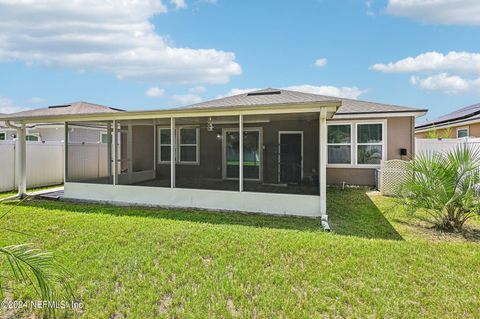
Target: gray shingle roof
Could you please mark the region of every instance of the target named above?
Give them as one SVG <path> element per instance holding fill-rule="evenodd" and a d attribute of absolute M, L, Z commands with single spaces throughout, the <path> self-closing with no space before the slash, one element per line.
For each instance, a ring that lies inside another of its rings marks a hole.
<path fill-rule="evenodd" d="M 393 105 L 327 96 L 301 92 L 281 89 L 272 89 L 270 88 L 217 99 L 183 107 L 175 110 L 184 109 L 209 109 L 213 110 L 217 108 L 238 108 L 283 105 L 297 105 L 317 103 L 321 102 L 325 103 L 330 102 L 336 103 L 341 102 L 342 104 L 335 115 L 346 115 L 384 113 L 413 112 L 420 113 L 428 110 Z M 10 114 L 0 115 L 0 119 L 5 120 L 39 119 L 60 116 L 67 116 L 84 115 L 121 112 L 122 110 L 100 105 L 83 102 L 76 102 L 74 103 L 26 111 Z M 155 111 L 143 111 L 149 113 L 156 112 Z M 165 109 L 157 111 L 170 111 Z"/>
<path fill-rule="evenodd" d="M 462 120 L 467 119 L 475 119 L 479 117 L 480 111 L 480 103 L 465 107 L 455 111 L 431 120 L 418 124 L 415 128 L 426 128 L 430 126 L 440 125 L 442 124 L 446 124 L 450 122 Z"/>
<path fill-rule="evenodd" d="M 289 90 L 269 88 L 208 101 L 187 106 L 183 108 L 214 108 L 254 106 L 282 104 L 300 104 L 320 102 L 330 102 L 341 101 L 342 105 L 339 109 L 336 114 L 343 115 L 354 114 L 377 113 L 400 112 L 414 112 L 427 111 L 422 109 L 400 106 L 378 103 L 349 99 L 320 95 Z"/>
<path fill-rule="evenodd" d="M 42 117 L 57 116 L 66 115 L 89 114 L 111 113 L 123 111 L 121 110 L 101 105 L 84 102 L 75 102 L 70 104 L 51 106 L 44 108 L 29 110 L 10 114 L 0 115 L 1 118 L 7 120 L 10 118 L 14 119 L 18 119 L 34 117 Z"/>

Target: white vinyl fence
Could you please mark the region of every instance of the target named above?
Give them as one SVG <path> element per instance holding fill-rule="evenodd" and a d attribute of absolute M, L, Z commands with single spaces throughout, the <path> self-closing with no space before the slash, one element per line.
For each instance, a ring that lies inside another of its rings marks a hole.
<path fill-rule="evenodd" d="M 456 148 L 457 146 L 466 145 L 480 151 L 480 138 L 451 139 L 419 139 L 417 138 L 415 142 L 415 154 L 440 152 L 445 153 L 450 151 Z"/>
<path fill-rule="evenodd" d="M 26 156 L 27 168 L 27 187 L 37 187 L 60 184 L 64 182 L 64 142 L 47 142 L 43 143 L 33 142 L 27 142 L 27 152 Z M 107 145 L 98 143 L 71 143 L 69 146 L 69 177 L 73 179 L 78 178 L 82 179 L 106 176 L 108 172 Z M 16 154 L 15 150 L 16 146 L 14 141 L 6 141 L 0 143 L 0 192 L 10 191 L 16 189 L 17 185 L 15 170 L 16 160 Z"/>
<path fill-rule="evenodd" d="M 402 184 L 405 180 L 408 162 L 400 160 L 392 160 L 388 161 L 382 161 L 380 172 L 377 176 L 377 187 L 383 195 L 392 196 L 398 195 Z M 480 138 L 452 139 L 419 139 L 417 138 L 415 142 L 415 154 L 430 153 L 446 153 L 454 149 L 459 146 L 466 145 L 480 152 Z"/>
<path fill-rule="evenodd" d="M 69 179 L 75 180 L 78 179 L 92 179 L 108 175 L 108 158 L 107 153 L 108 151 L 107 144 L 91 143 L 69 143 L 68 148 L 68 173 Z"/>
<path fill-rule="evenodd" d="M 64 169 L 64 162 L 63 158 L 64 146 L 62 142 L 48 142 L 44 143 L 32 142 L 27 142 L 27 187 L 38 187 L 59 184 L 63 183 Z M 16 167 L 16 154 L 15 150 L 16 146 L 14 141 L 5 141 L 0 144 L 0 192 L 5 191 L 10 191 L 16 188 L 17 184 L 15 173 Z"/>

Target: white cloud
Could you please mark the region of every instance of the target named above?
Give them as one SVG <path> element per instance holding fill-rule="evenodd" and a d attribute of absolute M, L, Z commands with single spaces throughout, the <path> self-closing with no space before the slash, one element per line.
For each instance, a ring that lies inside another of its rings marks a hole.
<path fill-rule="evenodd" d="M 91 0 L 64 1 L 59 0 L 0 0 L 0 61 L 22 61 L 28 64 L 40 64 L 45 66 L 66 68 L 82 71 L 96 70 L 111 73 L 120 78 L 130 78 L 168 83 L 227 83 L 230 77 L 241 73 L 240 65 L 235 62 L 235 55 L 231 52 L 220 51 L 215 49 L 196 49 L 176 47 L 155 32 L 155 26 L 148 20 L 167 11 L 161 0 L 131 0 L 113 1 Z"/>
<path fill-rule="evenodd" d="M 283 89 L 302 92 L 307 93 L 337 97 L 345 98 L 356 99 L 361 95 L 366 92 L 366 90 L 362 90 L 357 87 L 346 87 L 324 86 L 317 86 L 305 84 L 304 85 L 290 86 L 282 88 Z M 247 93 L 252 91 L 261 90 L 258 88 L 250 88 L 244 89 L 234 88 L 229 91 L 224 95 L 218 97 L 218 98 L 223 97 L 241 94 Z"/>
<path fill-rule="evenodd" d="M 191 104 L 195 104 L 200 102 L 203 100 L 202 97 L 199 96 L 194 94 L 186 94 L 182 95 L 174 95 L 171 97 L 176 103 L 181 105 L 182 106 L 190 105 Z"/>
<path fill-rule="evenodd" d="M 396 62 L 392 62 L 385 64 L 376 64 L 370 67 L 374 70 L 389 73 L 433 71 L 450 71 L 466 73 L 480 74 L 480 53 L 460 52 L 452 51 L 445 55 L 435 51 L 418 54 L 416 57 L 407 57 Z"/>
<path fill-rule="evenodd" d="M 185 0 L 171 0 L 171 1 L 175 6 L 176 9 L 182 9 L 187 7 Z"/>
<path fill-rule="evenodd" d="M 3 114 L 14 113 L 26 110 L 27 109 L 16 105 L 11 99 L 4 97 L 0 96 L 0 114 Z"/>
<path fill-rule="evenodd" d="M 234 88 L 232 89 L 231 89 L 226 93 L 222 95 L 218 95 L 217 98 L 221 98 L 231 96 L 243 94 L 254 91 L 260 90 L 260 88 L 248 88 L 244 89 L 238 88 Z"/>
<path fill-rule="evenodd" d="M 476 0 L 389 0 L 389 2 L 386 10 L 389 14 L 406 17 L 426 23 L 433 24 L 460 25 L 480 25 L 480 1 Z"/>
<path fill-rule="evenodd" d="M 411 84 L 421 87 L 423 89 L 430 91 L 440 91 L 444 92 L 448 94 L 458 94 L 467 92 L 472 91 L 480 94 L 480 78 L 475 79 L 471 80 L 465 79 L 461 77 L 453 75 L 449 75 L 446 73 L 439 74 L 423 78 L 416 76 L 412 76 L 410 80 Z"/>
<path fill-rule="evenodd" d="M 374 12 L 372 7 L 373 7 L 374 0 L 367 0 L 365 3 L 366 7 L 366 11 L 367 15 L 371 16 L 375 16 L 375 12 Z"/>
<path fill-rule="evenodd" d="M 37 104 L 42 103 L 46 101 L 44 98 L 38 97 L 33 97 L 29 99 L 28 102 L 35 104 Z"/>
<path fill-rule="evenodd" d="M 355 86 L 353 87 L 345 87 L 325 86 L 316 86 L 312 85 L 304 84 L 305 85 L 291 86 L 284 88 L 288 90 L 298 91 L 306 93 L 316 94 L 329 96 L 336 97 L 356 99 L 361 95 L 367 91 L 362 90 Z"/>
<path fill-rule="evenodd" d="M 322 67 L 326 65 L 328 61 L 327 60 L 326 58 L 319 58 L 315 61 L 314 65 L 318 67 Z"/>
<path fill-rule="evenodd" d="M 421 54 L 414 57 L 408 57 L 395 62 L 391 62 L 386 64 L 376 64 L 370 67 L 373 70 L 388 73 L 408 73 L 417 74 L 410 78 L 410 83 L 428 91 L 440 91 L 449 94 L 457 94 L 469 92 L 479 92 L 480 72 L 480 53 L 462 52 L 451 51 L 447 55 L 433 51 Z"/>
<path fill-rule="evenodd" d="M 188 90 L 190 92 L 188 93 L 197 94 L 202 94 L 206 92 L 208 90 L 203 86 L 197 86 L 193 87 Z"/>
<path fill-rule="evenodd" d="M 163 97 L 165 93 L 165 90 L 157 87 L 151 87 L 144 93 L 149 97 L 156 98 Z"/>

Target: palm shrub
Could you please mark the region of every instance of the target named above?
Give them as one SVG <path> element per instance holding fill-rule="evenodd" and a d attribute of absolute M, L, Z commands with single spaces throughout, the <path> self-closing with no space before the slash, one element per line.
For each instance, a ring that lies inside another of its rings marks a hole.
<path fill-rule="evenodd" d="M 478 150 L 463 144 L 447 153 L 423 153 L 416 156 L 408 165 L 408 173 L 401 189 L 402 199 L 404 203 L 411 212 L 422 210 L 426 212 L 435 226 L 440 229 L 450 231 L 458 231 L 462 229 L 466 221 L 479 212 L 479 198 L 476 190 L 480 184 L 480 154 Z"/>
<path fill-rule="evenodd" d="M 5 294 L 8 290 L 8 281 L 12 281 L 18 283 L 25 283 L 31 287 L 42 301 L 59 303 L 68 301 L 73 295 L 69 280 L 70 276 L 69 272 L 59 263 L 56 260 L 51 252 L 37 248 L 31 243 L 5 246 L 0 246 L 0 266 L 3 273 L 0 276 L 0 299 L 5 298 Z M 55 307 L 48 307 L 43 314 L 44 317 L 56 316 Z M 0 216 L 0 221 L 16 207 L 14 206 Z M 21 233 L 4 227 L 0 227 L 0 231 L 14 232 Z M 17 205 L 22 202 L 21 200 Z"/>

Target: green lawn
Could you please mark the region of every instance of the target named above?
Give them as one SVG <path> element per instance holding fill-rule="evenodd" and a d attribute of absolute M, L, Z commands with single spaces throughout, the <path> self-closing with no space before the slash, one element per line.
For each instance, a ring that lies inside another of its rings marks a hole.
<path fill-rule="evenodd" d="M 243 214 L 144 209 L 43 201 L 25 202 L 4 220 L 4 226 L 35 235 L 29 236 L 13 233 L 1 233 L 0 244 L 31 242 L 53 251 L 73 273 L 73 285 L 77 300 L 83 303 L 84 309 L 68 315 L 89 318 L 215 317 L 255 317 L 260 318 L 283 317 L 381 317 L 480 318 L 480 220 L 471 221 L 465 234 L 444 234 L 433 231 L 425 221 L 410 218 L 392 199 L 369 193 L 362 189 L 339 190 L 331 189 L 328 193 L 328 205 L 333 233 L 321 232 L 319 220 L 301 218 L 260 216 Z M 23 287 L 17 287 L 13 299 L 32 298 L 33 294 Z M 16 312 L 17 317 L 25 317 L 31 314 Z M 11 203 L 0 205 L 3 212 Z"/>

